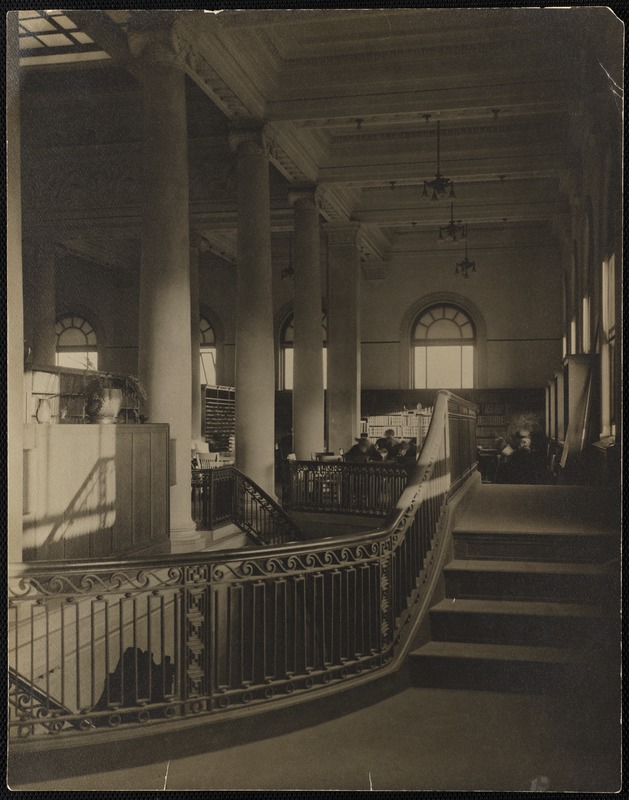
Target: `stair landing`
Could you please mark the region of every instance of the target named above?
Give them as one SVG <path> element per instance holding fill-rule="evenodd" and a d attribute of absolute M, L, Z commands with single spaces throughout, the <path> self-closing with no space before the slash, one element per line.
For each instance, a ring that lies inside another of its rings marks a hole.
<path fill-rule="evenodd" d="M 499 485 L 484 484 L 476 491 L 464 516 L 459 522 L 457 529 L 472 533 L 508 532 L 585 534 L 600 533 L 614 534 L 618 527 L 613 514 L 618 501 L 612 492 L 599 487 L 566 486 Z"/>

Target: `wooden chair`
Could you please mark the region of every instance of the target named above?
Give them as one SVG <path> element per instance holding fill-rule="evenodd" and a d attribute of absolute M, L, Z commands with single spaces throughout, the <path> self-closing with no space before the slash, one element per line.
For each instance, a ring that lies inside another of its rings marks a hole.
<path fill-rule="evenodd" d="M 199 464 L 199 469 L 211 469 L 219 467 L 219 453 L 197 453 L 196 457 Z"/>

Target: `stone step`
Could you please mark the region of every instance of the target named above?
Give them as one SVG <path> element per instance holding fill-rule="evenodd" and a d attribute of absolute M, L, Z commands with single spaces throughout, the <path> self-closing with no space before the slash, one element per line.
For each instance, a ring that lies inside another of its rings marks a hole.
<path fill-rule="evenodd" d="M 556 562 L 530 562 L 524 561 L 455 559 L 444 568 L 446 595 L 451 598 L 461 599 L 526 600 L 551 602 L 609 604 L 615 595 L 615 576 L 606 565 Z"/>
<path fill-rule="evenodd" d="M 603 649 L 618 643 L 620 639 L 619 627 L 613 620 L 606 618 L 602 607 L 571 603 L 549 603 L 525 601 L 473 600 L 446 598 L 429 610 L 432 640 L 541 646 L 552 646 Z"/>
<path fill-rule="evenodd" d="M 503 691 L 570 691 L 591 681 L 595 683 L 604 668 L 603 660 L 592 654 L 568 648 L 430 641 L 409 654 L 409 670 L 413 684 L 424 687 Z"/>
<path fill-rule="evenodd" d="M 604 563 L 619 557 L 619 537 L 606 532 L 579 533 L 563 531 L 523 531 L 487 530 L 479 531 L 457 528 L 453 533 L 455 557 L 462 559 L 485 559 L 534 560 L 555 562 Z"/>
<path fill-rule="evenodd" d="M 218 550 L 243 548 L 253 544 L 252 539 L 237 526 L 231 523 L 229 523 L 216 528 L 206 534 L 205 545 L 202 549 L 204 552 L 208 552 Z"/>

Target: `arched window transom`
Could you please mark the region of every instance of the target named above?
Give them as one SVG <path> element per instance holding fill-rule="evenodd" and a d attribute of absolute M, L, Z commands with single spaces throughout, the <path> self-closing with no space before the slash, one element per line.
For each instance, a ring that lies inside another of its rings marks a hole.
<path fill-rule="evenodd" d="M 413 387 L 420 389 L 447 389 L 474 388 L 474 352 L 476 336 L 474 325 L 466 312 L 457 306 L 439 303 L 423 310 L 417 318 L 412 328 L 413 374 Z"/>
<path fill-rule="evenodd" d="M 200 379 L 202 385 L 216 385 L 217 381 L 217 373 L 216 364 L 217 356 L 216 337 L 214 329 L 210 322 L 206 318 L 200 317 Z"/>
<path fill-rule="evenodd" d="M 97 339 L 93 326 L 85 319 L 77 315 L 64 315 L 58 319 L 55 327 L 56 333 L 56 366 L 84 369 L 91 369 L 96 370 L 98 366 Z"/>

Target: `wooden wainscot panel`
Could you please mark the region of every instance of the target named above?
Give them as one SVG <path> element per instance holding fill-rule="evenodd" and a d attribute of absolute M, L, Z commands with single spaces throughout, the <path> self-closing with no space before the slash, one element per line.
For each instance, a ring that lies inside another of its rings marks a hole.
<path fill-rule="evenodd" d="M 28 452 L 25 461 L 24 560 L 97 558 L 124 555 L 168 539 L 168 450 L 169 430 L 167 425 L 27 425 Z"/>

